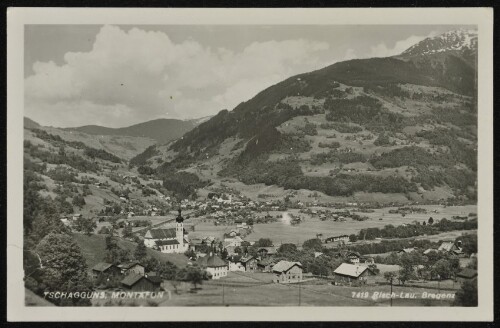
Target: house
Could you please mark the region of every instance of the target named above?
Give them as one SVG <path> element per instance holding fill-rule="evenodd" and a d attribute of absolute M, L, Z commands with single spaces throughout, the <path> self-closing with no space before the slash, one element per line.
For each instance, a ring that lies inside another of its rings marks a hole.
<path fill-rule="evenodd" d="M 257 269 L 262 272 L 271 272 L 272 268 L 276 263 L 275 261 L 270 258 L 266 258 L 262 260 L 257 262 Z"/>
<path fill-rule="evenodd" d="M 236 247 L 234 246 L 226 246 L 225 248 L 227 252 L 227 256 L 231 256 L 236 255 L 238 254 L 235 252 Z"/>
<path fill-rule="evenodd" d="M 247 223 L 245 222 L 241 222 L 243 223 L 237 224 L 237 228 L 240 229 L 247 229 L 248 227 L 247 228 Z"/>
<path fill-rule="evenodd" d="M 97 264 L 92 268 L 92 276 L 95 280 L 96 279 L 104 275 L 119 275 L 121 272 L 119 268 L 113 264 L 104 262 L 101 262 Z"/>
<path fill-rule="evenodd" d="M 127 290 L 132 291 L 144 291 L 155 292 L 161 290 L 161 285 L 162 279 L 157 276 L 140 275 L 133 273 L 124 278 L 121 282 L 122 287 Z"/>
<path fill-rule="evenodd" d="M 228 270 L 232 272 L 236 271 L 245 272 L 245 268 L 244 266 L 239 260 L 235 258 L 236 259 L 230 259 L 228 263 Z"/>
<path fill-rule="evenodd" d="M 179 213 L 176 220 L 175 228 L 163 228 L 151 229 L 147 231 L 144 237 L 144 243 L 147 247 L 151 248 L 155 248 L 159 249 L 163 253 L 185 253 L 189 248 L 189 243 L 185 236 L 187 233 L 184 228 L 183 223 L 184 219 L 181 215 L 181 209 L 178 210 Z"/>
<path fill-rule="evenodd" d="M 324 254 L 321 252 L 314 252 L 314 257 L 316 258 Z"/>
<path fill-rule="evenodd" d="M 461 283 L 472 280 L 477 278 L 478 272 L 477 274 L 477 270 L 466 268 L 465 268 L 456 275 L 456 280 Z"/>
<path fill-rule="evenodd" d="M 398 252 L 399 255 L 405 254 L 409 254 L 416 250 L 416 248 L 404 248 L 399 251 Z"/>
<path fill-rule="evenodd" d="M 268 257 L 266 256 L 271 256 L 275 254 L 276 254 L 277 250 L 276 247 L 272 246 L 270 247 L 259 247 L 257 251 L 257 252 L 261 259 Z"/>
<path fill-rule="evenodd" d="M 302 264 L 299 262 L 291 262 L 282 260 L 273 266 L 271 270 L 275 276 L 273 279 L 273 282 L 278 283 L 291 283 L 298 282 L 302 281 L 302 275 L 303 273 L 302 268 Z"/>
<path fill-rule="evenodd" d="M 243 240 L 240 236 L 234 236 L 236 237 L 229 238 L 225 238 L 224 241 L 225 245 L 229 246 L 240 247 Z"/>
<path fill-rule="evenodd" d="M 227 276 L 228 270 L 228 264 L 216 255 L 211 254 L 207 256 L 197 259 L 198 264 L 207 271 L 211 275 L 212 279 L 219 279 L 223 277 Z"/>
<path fill-rule="evenodd" d="M 117 266 L 120 270 L 121 274 L 126 276 L 133 273 L 139 275 L 145 275 L 145 267 L 140 264 L 136 262 L 125 262 L 127 263 L 122 263 Z"/>
<path fill-rule="evenodd" d="M 345 244 L 349 243 L 349 236 L 347 235 L 341 235 L 339 236 L 328 237 L 325 239 L 325 243 L 332 243 Z"/>
<path fill-rule="evenodd" d="M 360 259 L 360 263 L 363 264 L 368 265 L 375 264 L 375 262 L 373 257 L 368 257 L 362 256 Z"/>
<path fill-rule="evenodd" d="M 371 269 L 366 266 L 359 265 L 355 264 L 343 263 L 334 270 L 334 276 L 335 282 L 340 284 L 349 283 L 356 281 L 366 284 L 369 280 L 369 277 L 375 275 Z"/>
<path fill-rule="evenodd" d="M 438 251 L 455 254 L 456 255 L 462 254 L 461 242 L 454 243 L 456 242 L 453 241 L 445 241 L 444 240 L 438 249 Z"/>
<path fill-rule="evenodd" d="M 355 264 L 356 264 L 360 263 L 361 255 L 359 253 L 355 252 L 348 252 L 346 255 L 346 257 L 350 263 Z"/>
<path fill-rule="evenodd" d="M 240 259 L 240 263 L 243 265 L 246 272 L 252 272 L 256 270 L 257 268 L 257 259 L 252 256 L 245 256 Z"/>

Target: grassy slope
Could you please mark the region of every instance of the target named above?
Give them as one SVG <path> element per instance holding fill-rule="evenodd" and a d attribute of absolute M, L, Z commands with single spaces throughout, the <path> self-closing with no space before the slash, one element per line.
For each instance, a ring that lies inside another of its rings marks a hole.
<path fill-rule="evenodd" d="M 54 304 L 39 296 L 30 290 L 25 288 L 25 305 L 28 306 L 55 306 Z"/>
<path fill-rule="evenodd" d="M 88 236 L 75 233 L 73 236 L 76 243 L 80 246 L 89 268 L 93 267 L 96 264 L 103 261 L 105 256 L 105 235 L 94 235 Z M 153 249 L 147 249 L 148 255 L 160 261 L 165 262 L 169 261 L 178 266 L 179 267 L 183 267 L 187 265 L 187 258 L 182 254 L 167 254 L 152 250 Z M 120 239 L 118 243 L 119 247 L 134 252 L 136 244 L 132 242 Z"/>

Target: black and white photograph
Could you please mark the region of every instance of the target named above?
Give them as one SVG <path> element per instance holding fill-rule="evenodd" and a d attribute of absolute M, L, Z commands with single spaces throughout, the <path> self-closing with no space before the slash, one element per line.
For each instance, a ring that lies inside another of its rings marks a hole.
<path fill-rule="evenodd" d="M 468 8 L 452 22 L 448 19 L 417 22 L 381 24 L 374 20 L 324 23 L 319 12 L 319 21 L 274 23 L 264 18 L 254 23 L 238 22 L 206 10 L 198 14 L 213 21 L 163 20 L 142 15 L 142 19 L 95 21 L 24 20 L 16 29 L 16 47 L 20 47 L 8 96 L 19 101 L 7 110 L 18 118 L 9 135 L 9 160 L 16 156 L 16 177 L 9 175 L 9 206 L 15 206 L 20 216 L 7 218 L 20 227 L 9 236 L 16 262 L 16 297 L 27 312 L 90 308 L 100 313 L 125 307 L 127 312 L 153 307 L 176 308 L 220 308 L 263 307 L 292 311 L 313 307 L 340 312 L 355 308 L 377 308 L 392 314 L 409 307 L 461 313 L 493 308 L 491 296 L 492 275 L 485 265 L 492 267 L 492 117 L 492 82 L 485 67 L 492 64 L 492 11 Z"/>

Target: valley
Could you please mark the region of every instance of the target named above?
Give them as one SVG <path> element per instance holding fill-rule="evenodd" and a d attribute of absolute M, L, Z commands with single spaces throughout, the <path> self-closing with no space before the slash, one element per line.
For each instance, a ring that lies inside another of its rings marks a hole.
<path fill-rule="evenodd" d="M 121 291 L 137 288 L 168 291 L 170 298 L 149 306 L 208 305 L 221 305 L 294 305 L 297 289 L 304 289 L 302 305 L 367 306 L 389 306 L 388 300 L 365 300 L 353 297 L 361 287 L 368 292 L 385 291 L 394 284 L 397 292 L 433 292 L 441 282 L 453 296 L 461 291 L 461 283 L 477 281 L 477 228 L 481 221 L 477 214 L 477 113 L 474 57 L 470 52 L 475 43 L 458 32 L 468 42 L 466 51 L 453 45 L 452 50 L 430 51 L 430 46 L 414 47 L 394 57 L 347 60 L 318 70 L 291 77 L 268 88 L 230 110 L 222 110 L 215 116 L 186 121 L 159 119 L 117 129 L 98 126 L 67 128 L 45 127 L 25 117 L 24 134 L 24 223 L 25 271 L 37 273 L 25 279 L 30 303 L 62 277 L 67 278 L 65 288 L 77 284 L 87 291 Z M 395 299 L 395 306 L 452 306 L 453 301 L 419 300 Z M 129 304 L 90 300 L 73 300 L 70 305 L 105 306 Z M 42 261 L 60 266 L 59 271 L 43 270 Z M 431 38 L 422 41 L 434 46 L 444 44 Z M 352 266 L 360 275 L 349 275 Z M 57 300 L 56 305 L 69 305 Z"/>

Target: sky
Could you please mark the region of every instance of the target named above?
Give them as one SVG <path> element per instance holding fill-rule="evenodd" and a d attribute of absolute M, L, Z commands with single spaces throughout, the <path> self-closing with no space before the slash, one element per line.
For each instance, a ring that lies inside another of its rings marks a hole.
<path fill-rule="evenodd" d="M 384 57 L 396 55 L 422 40 L 460 27 L 447 25 L 394 26 L 342 25 L 259 26 L 145 25 L 26 25 L 24 41 L 25 115 L 44 126 L 71 127 L 94 124 L 110 127 L 122 127 L 160 118 L 192 119 L 213 115 L 223 109 L 231 110 L 240 103 L 250 99 L 262 90 L 291 76 L 322 68 L 340 61 L 359 58 Z"/>

